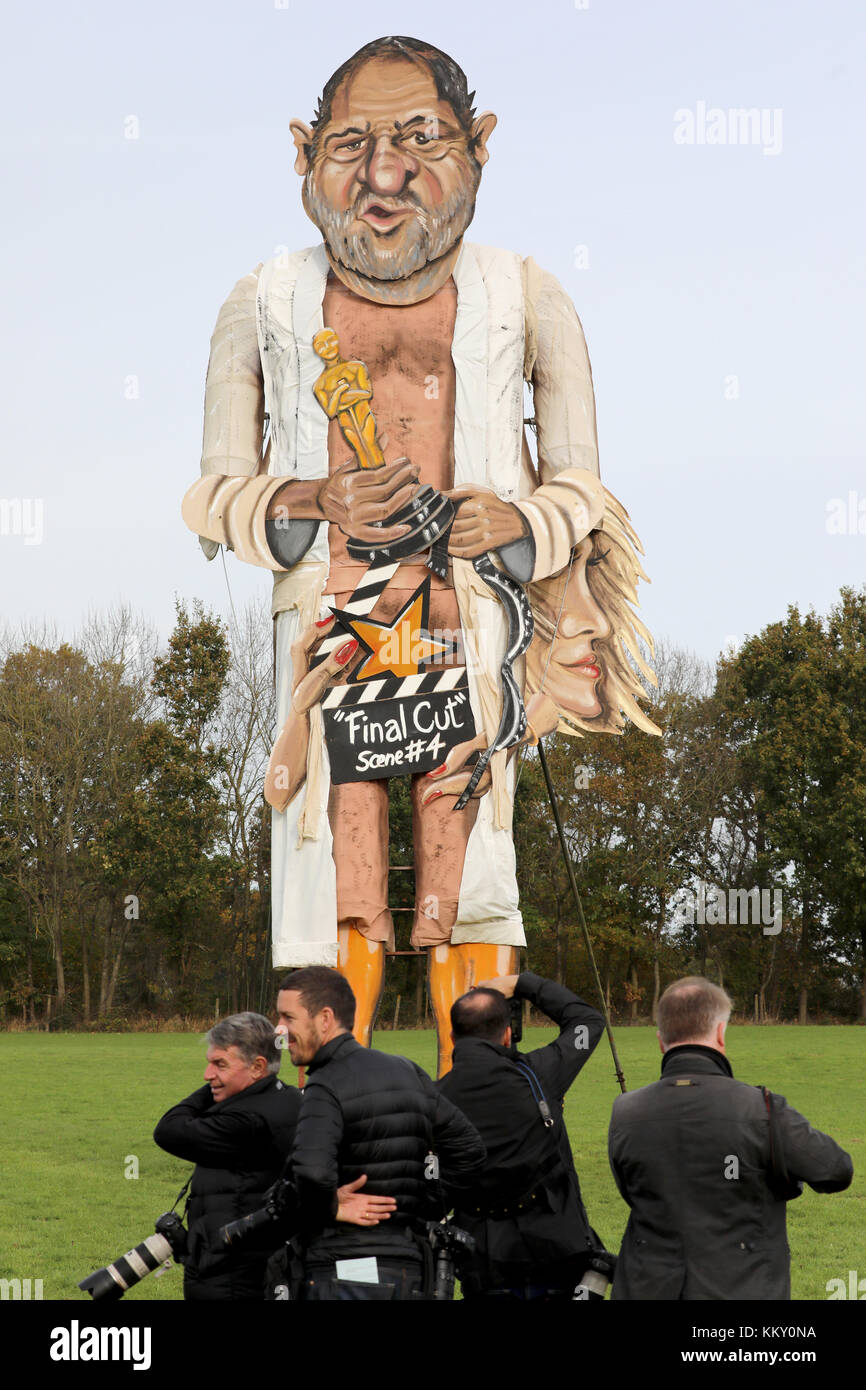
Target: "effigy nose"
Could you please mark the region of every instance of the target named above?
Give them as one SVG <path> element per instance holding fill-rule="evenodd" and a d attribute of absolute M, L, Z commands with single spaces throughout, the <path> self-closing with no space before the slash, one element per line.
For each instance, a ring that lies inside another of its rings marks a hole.
<path fill-rule="evenodd" d="M 401 149 L 396 148 L 389 137 L 381 136 L 375 143 L 369 157 L 367 168 L 367 183 L 371 190 L 384 196 L 395 196 L 400 194 L 408 181 L 417 171 L 417 161 Z"/>

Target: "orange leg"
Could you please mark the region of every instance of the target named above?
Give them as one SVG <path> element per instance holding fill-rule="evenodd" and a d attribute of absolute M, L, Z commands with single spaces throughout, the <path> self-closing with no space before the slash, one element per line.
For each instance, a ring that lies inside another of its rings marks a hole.
<path fill-rule="evenodd" d="M 518 972 L 518 948 L 486 943 L 466 943 L 457 945 L 444 945 L 431 947 L 428 954 L 428 986 L 437 1029 L 438 1057 L 438 1077 L 442 1076 L 450 1069 L 453 1047 L 451 1038 L 450 1009 L 455 1000 L 483 981 Z"/>
<path fill-rule="evenodd" d="M 441 1077 L 450 1069 L 453 1046 L 451 1038 L 450 1019 L 450 1009 L 455 1000 L 465 991 L 463 986 L 464 968 L 458 953 L 460 948 L 445 944 L 428 948 L 428 989 L 437 1031 L 438 1057 L 437 1075 Z"/>
<path fill-rule="evenodd" d="M 356 1014 L 353 1033 L 358 1042 L 365 1046 L 370 1046 L 373 1025 L 380 1001 L 384 983 L 385 943 L 369 939 L 353 926 L 341 925 L 338 929 L 338 972 L 348 980 L 356 999 Z"/>

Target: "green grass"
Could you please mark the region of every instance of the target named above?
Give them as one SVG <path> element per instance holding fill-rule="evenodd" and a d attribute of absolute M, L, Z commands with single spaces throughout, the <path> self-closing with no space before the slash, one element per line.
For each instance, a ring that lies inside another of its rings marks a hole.
<path fill-rule="evenodd" d="M 3 1114 L 0 1149 L 0 1278 L 42 1278 L 46 1299 L 87 1299 L 76 1287 L 78 1280 L 151 1234 L 155 1218 L 171 1205 L 191 1166 L 157 1149 L 150 1135 L 163 1111 L 201 1084 L 204 1056 L 201 1036 L 187 1034 L 2 1034 Z M 769 1085 L 852 1154 L 856 1171 L 853 1185 L 846 1193 L 820 1196 L 809 1189 L 788 1210 L 794 1299 L 825 1300 L 827 1281 L 855 1271 L 866 1278 L 866 1185 L 864 1179 L 866 1031 L 852 1027 L 730 1028 L 729 1055 L 739 1080 Z M 612 1249 L 617 1249 L 628 1215 L 607 1166 L 606 1134 L 612 1099 L 618 1093 L 608 1045 L 604 1039 L 567 1096 L 566 1116 L 585 1201 L 593 1225 Z M 616 1038 L 629 1090 L 657 1079 L 659 1056 L 652 1028 L 617 1029 Z M 410 1056 L 432 1073 L 436 1060 L 432 1032 L 377 1033 L 377 1047 Z M 168 1274 L 142 1282 L 127 1298 L 180 1299 L 182 1271 L 174 1265 Z M 554 1036 L 552 1030 L 528 1029 L 522 1049 L 537 1047 Z M 138 1179 L 124 1177 L 129 1155 L 138 1158 Z"/>

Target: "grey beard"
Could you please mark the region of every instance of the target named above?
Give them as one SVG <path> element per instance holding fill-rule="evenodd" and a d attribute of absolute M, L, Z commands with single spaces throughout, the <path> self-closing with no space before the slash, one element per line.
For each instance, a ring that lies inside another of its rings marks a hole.
<path fill-rule="evenodd" d="M 398 250 L 376 245 L 376 232 L 362 223 L 362 230 L 350 229 L 356 220 L 355 209 L 339 213 L 318 194 L 308 173 L 305 180 L 304 194 L 307 211 L 322 234 L 335 261 L 368 279 L 387 281 L 402 280 L 440 258 L 459 240 L 472 220 L 474 212 L 474 199 L 479 180 L 468 182 L 435 211 L 426 210 L 418 204 L 410 193 L 398 199 L 382 198 L 383 207 L 396 202 L 412 205 L 418 210 Z"/>

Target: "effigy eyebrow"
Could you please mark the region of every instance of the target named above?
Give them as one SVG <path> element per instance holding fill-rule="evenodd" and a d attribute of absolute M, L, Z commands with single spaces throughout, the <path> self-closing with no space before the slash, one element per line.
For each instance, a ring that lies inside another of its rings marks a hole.
<path fill-rule="evenodd" d="M 365 128 L 351 127 L 339 132 L 333 132 L 327 136 L 326 143 L 344 138 L 348 135 L 355 135 L 362 136 L 370 132 L 370 124 L 368 121 Z"/>
<path fill-rule="evenodd" d="M 396 131 L 402 133 L 415 126 L 420 125 L 425 128 L 434 123 L 439 131 L 446 131 L 451 132 L 455 129 L 448 122 L 443 120 L 434 113 L 428 113 L 414 116 L 405 122 L 394 120 L 394 127 Z"/>

